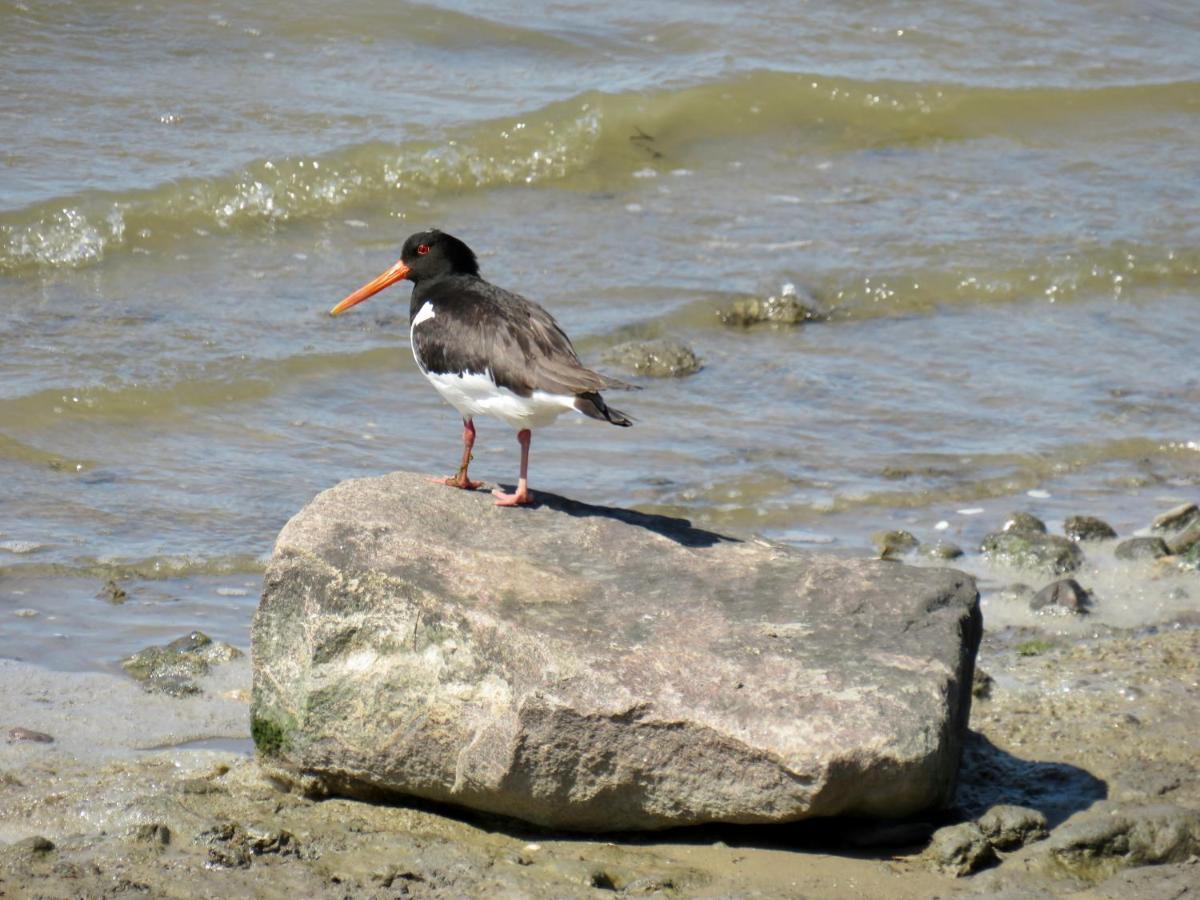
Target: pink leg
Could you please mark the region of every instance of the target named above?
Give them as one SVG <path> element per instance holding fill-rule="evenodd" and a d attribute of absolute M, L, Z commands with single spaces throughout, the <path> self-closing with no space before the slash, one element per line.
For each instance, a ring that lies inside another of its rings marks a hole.
<path fill-rule="evenodd" d="M 468 467 L 472 457 L 472 450 L 476 435 L 475 427 L 471 418 L 465 418 L 463 430 L 463 454 L 460 466 L 455 476 L 431 479 L 435 482 L 462 489 L 471 490 L 478 489 L 482 483 L 468 479 Z"/>
<path fill-rule="evenodd" d="M 496 505 L 501 506 L 509 506 L 528 505 L 534 503 L 534 497 L 528 489 L 528 463 L 531 434 L 530 429 L 524 429 L 518 432 L 517 438 L 521 447 L 521 457 L 519 481 L 517 491 L 511 494 L 496 489 L 491 492 L 497 498 Z"/>

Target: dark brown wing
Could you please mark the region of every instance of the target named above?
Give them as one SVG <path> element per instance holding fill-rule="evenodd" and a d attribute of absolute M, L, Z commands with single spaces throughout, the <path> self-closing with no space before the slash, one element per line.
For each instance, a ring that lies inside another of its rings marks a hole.
<path fill-rule="evenodd" d="M 475 277 L 446 279 L 423 296 L 414 296 L 414 316 L 427 301 L 433 303 L 434 317 L 423 320 L 413 331 L 414 348 L 425 369 L 435 373 L 481 372 L 490 371 L 497 384 L 525 397 L 535 390 L 574 395 L 595 393 L 605 389 L 637 389 L 630 385 L 588 369 L 581 364 L 569 338 L 548 311 L 526 299 Z"/>

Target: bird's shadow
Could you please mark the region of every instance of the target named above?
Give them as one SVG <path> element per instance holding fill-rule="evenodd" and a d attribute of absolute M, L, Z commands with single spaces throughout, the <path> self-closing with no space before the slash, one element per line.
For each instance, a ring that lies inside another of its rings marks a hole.
<path fill-rule="evenodd" d="M 612 519 L 630 525 L 643 528 L 668 538 L 683 546 L 693 548 L 708 547 L 721 543 L 740 543 L 740 539 L 694 527 L 688 519 L 641 512 L 630 509 L 595 505 L 537 489 L 534 493 L 533 509 L 545 508 L 574 517 L 599 517 Z M 511 491 L 516 488 L 503 484 L 504 490 Z"/>

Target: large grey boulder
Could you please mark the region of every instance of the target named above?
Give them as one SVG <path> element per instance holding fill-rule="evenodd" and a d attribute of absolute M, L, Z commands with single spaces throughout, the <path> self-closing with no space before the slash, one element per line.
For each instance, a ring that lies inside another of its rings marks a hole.
<path fill-rule="evenodd" d="M 820 556 L 756 540 L 738 541 L 692 528 L 684 521 L 579 503 L 541 492 L 536 508 L 500 509 L 487 494 L 450 490 L 411 473 L 342 482 L 315 498 L 280 533 L 253 628 L 253 731 L 262 762 L 311 789 L 370 798 L 409 795 L 514 817 L 549 827 L 584 830 L 648 829 L 708 822 L 764 823 L 840 814 L 903 816 L 947 802 L 955 783 L 981 626 L 975 582 L 958 571 Z"/>

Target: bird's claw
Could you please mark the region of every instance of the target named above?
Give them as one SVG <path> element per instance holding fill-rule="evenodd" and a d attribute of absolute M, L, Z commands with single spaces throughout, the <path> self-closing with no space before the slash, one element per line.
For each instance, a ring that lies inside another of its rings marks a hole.
<path fill-rule="evenodd" d="M 511 493 L 507 493 L 499 489 L 493 489 L 492 494 L 496 499 L 495 505 L 505 507 L 510 507 L 528 505 L 533 504 L 534 498 L 533 493 L 527 490 Z"/>
<path fill-rule="evenodd" d="M 482 482 L 469 480 L 465 475 L 461 474 L 445 477 L 433 477 L 429 479 L 432 483 L 440 484 L 460 489 L 473 491 L 478 489 L 483 486 Z"/>

